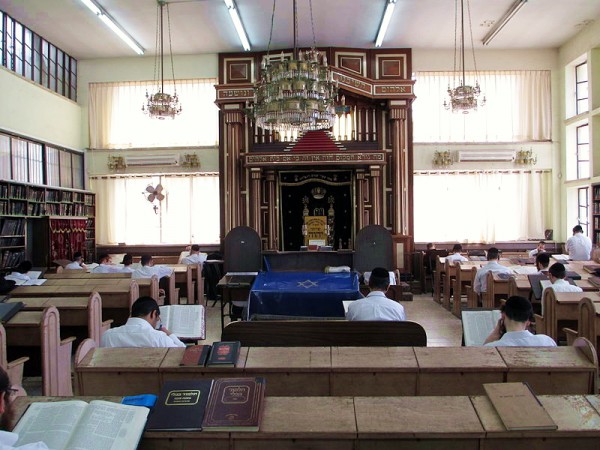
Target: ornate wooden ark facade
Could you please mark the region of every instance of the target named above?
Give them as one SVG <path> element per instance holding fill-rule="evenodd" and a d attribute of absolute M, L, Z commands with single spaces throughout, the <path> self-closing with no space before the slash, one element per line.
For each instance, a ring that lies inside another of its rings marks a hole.
<path fill-rule="evenodd" d="M 340 103 L 343 95 L 346 107 L 337 109 L 339 124 L 328 132 L 309 132 L 299 136 L 290 136 L 257 128 L 245 112 L 253 100 L 253 88 L 264 53 L 219 54 L 219 81 L 216 100 L 220 113 L 221 237 L 236 226 L 250 226 L 258 232 L 265 250 L 299 250 L 322 225 L 325 233 L 321 238 L 334 249 L 352 248 L 356 232 L 368 224 L 384 225 L 393 235 L 396 267 L 405 267 L 405 253 L 413 250 L 412 120 L 411 105 L 414 99 L 410 49 L 371 50 L 367 49 L 325 48 L 334 80 L 338 85 Z M 270 53 L 290 55 L 292 50 L 278 50 Z"/>

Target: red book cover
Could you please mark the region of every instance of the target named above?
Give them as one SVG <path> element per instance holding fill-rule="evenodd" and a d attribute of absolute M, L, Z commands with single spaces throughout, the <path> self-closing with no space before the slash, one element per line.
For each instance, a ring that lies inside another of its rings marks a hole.
<path fill-rule="evenodd" d="M 239 356 L 241 345 L 240 341 L 234 341 L 230 342 L 214 342 L 212 348 L 209 359 L 206 366 L 229 366 L 233 367 L 237 362 Z"/>
<path fill-rule="evenodd" d="M 216 379 L 211 390 L 202 427 L 205 431 L 258 431 L 262 417 L 265 389 L 265 380 L 262 376 L 253 378 L 230 378 Z"/>
<path fill-rule="evenodd" d="M 182 359 L 180 363 L 181 366 L 205 366 L 211 347 L 210 345 L 193 345 L 185 348 L 184 353 Z"/>

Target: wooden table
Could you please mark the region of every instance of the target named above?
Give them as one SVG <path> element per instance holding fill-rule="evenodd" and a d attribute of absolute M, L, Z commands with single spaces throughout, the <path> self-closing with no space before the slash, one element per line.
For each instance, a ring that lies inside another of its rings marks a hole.
<path fill-rule="evenodd" d="M 249 276 L 242 276 L 243 278 L 237 275 L 224 275 L 216 286 L 222 290 L 220 309 L 221 307 L 221 331 L 224 327 L 224 319 L 225 315 L 231 315 L 229 314 L 225 314 L 225 306 L 231 308 L 233 301 L 247 301 L 250 291 L 252 285 L 252 281 L 239 281 L 244 280 Z"/>

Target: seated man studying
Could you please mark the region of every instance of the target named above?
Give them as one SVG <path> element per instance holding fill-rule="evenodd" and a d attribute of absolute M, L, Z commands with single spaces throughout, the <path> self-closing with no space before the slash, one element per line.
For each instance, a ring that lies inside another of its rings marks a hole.
<path fill-rule="evenodd" d="M 557 345 L 551 337 L 541 334 L 534 335 L 528 329 L 533 312 L 531 303 L 523 297 L 517 296 L 511 296 L 506 302 L 502 311 L 502 316 L 494 329 L 484 342 L 484 346 L 513 346 L 517 347 L 536 346 L 553 347 Z"/>
<path fill-rule="evenodd" d="M 473 288 L 476 293 L 479 294 L 487 292 L 487 272 L 512 274 L 512 271 L 508 268 L 499 264 L 500 254 L 498 249 L 492 246 L 487 252 L 487 259 L 488 263 L 479 269 L 476 274 Z"/>
<path fill-rule="evenodd" d="M 370 321 L 402 321 L 406 320 L 403 306 L 385 296 L 390 284 L 390 279 L 388 270 L 381 268 L 375 268 L 371 273 L 369 280 L 369 286 L 370 292 L 365 298 L 354 301 L 350 303 L 346 316 L 347 320 Z"/>
<path fill-rule="evenodd" d="M 569 282 L 565 280 L 566 276 L 566 270 L 565 266 L 561 263 L 556 263 L 549 267 L 548 275 L 552 285 L 548 287 L 551 288 L 556 292 L 583 292 L 582 288 L 578 286 L 570 284 Z"/>
<path fill-rule="evenodd" d="M 101 347 L 185 347 L 184 343 L 180 341 L 178 337 L 162 326 L 160 319 L 160 310 L 156 301 L 152 297 L 143 296 L 136 300 L 132 306 L 131 316 L 127 321 L 125 325 L 107 330 L 103 335 L 101 339 Z"/>

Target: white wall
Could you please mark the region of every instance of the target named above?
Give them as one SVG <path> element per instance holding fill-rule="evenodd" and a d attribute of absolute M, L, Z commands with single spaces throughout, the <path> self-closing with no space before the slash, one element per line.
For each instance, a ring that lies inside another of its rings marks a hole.
<path fill-rule="evenodd" d="M 80 137 L 81 123 L 81 107 L 76 103 L 37 84 L 27 80 L 4 67 L 0 67 L 0 82 L 2 97 L 0 104 L 0 129 L 22 135 L 37 140 L 77 150 L 82 148 Z"/>

